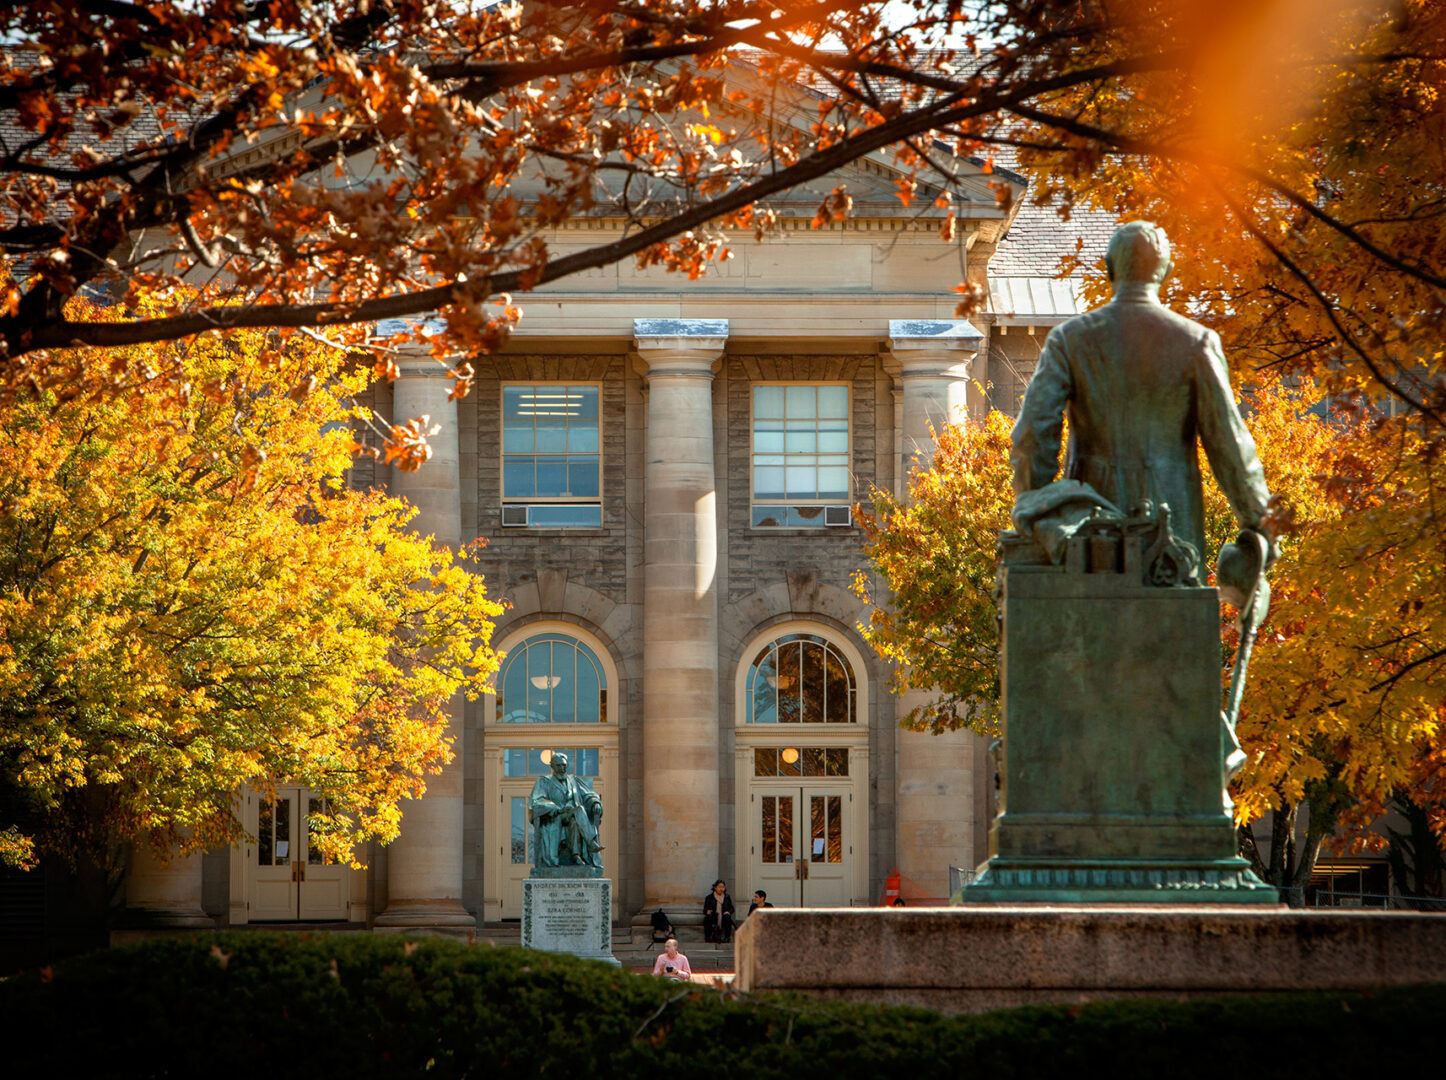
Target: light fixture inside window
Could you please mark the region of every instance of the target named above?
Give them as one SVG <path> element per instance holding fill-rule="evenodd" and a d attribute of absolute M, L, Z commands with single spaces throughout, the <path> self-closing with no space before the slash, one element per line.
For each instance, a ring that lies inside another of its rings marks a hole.
<path fill-rule="evenodd" d="M 550 766 L 553 752 L 551 749 L 542 749 L 539 754 L 539 758 L 544 765 Z"/>
<path fill-rule="evenodd" d="M 555 675 L 540 675 L 531 677 L 529 681 L 537 690 L 551 690 L 556 688 L 559 684 L 561 680 L 561 676 Z"/>
<path fill-rule="evenodd" d="M 800 752 L 797 748 L 791 747 L 786 747 L 781 752 L 781 757 L 784 762 L 791 765 L 797 762 L 800 756 Z"/>

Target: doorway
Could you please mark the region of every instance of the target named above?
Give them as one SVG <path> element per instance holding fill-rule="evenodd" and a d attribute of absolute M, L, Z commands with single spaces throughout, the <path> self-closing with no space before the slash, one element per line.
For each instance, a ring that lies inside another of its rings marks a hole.
<path fill-rule="evenodd" d="M 346 865 L 329 862 L 310 844 L 311 818 L 326 811 L 325 798 L 303 786 L 277 786 L 274 798 L 257 792 L 247 795 L 247 830 L 257 841 L 240 849 L 246 866 L 245 918 L 238 920 L 233 912 L 232 922 L 341 921 L 352 917 L 353 871 Z"/>
<path fill-rule="evenodd" d="M 775 906 L 828 907 L 849 906 L 853 902 L 856 852 L 854 792 L 851 785 L 782 785 L 755 783 L 750 791 L 750 862 L 749 890 L 764 889 Z"/>

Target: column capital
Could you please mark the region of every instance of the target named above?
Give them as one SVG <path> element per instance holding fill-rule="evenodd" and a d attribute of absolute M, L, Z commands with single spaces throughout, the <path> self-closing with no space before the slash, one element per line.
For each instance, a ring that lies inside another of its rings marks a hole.
<path fill-rule="evenodd" d="M 634 319 L 634 347 L 647 369 L 647 378 L 665 375 L 713 378 L 712 366 L 724 352 L 730 325 L 727 319 Z"/>
<path fill-rule="evenodd" d="M 970 366 L 984 338 L 984 334 L 966 320 L 889 320 L 888 348 L 900 364 L 902 378 L 919 377 L 967 378 Z"/>

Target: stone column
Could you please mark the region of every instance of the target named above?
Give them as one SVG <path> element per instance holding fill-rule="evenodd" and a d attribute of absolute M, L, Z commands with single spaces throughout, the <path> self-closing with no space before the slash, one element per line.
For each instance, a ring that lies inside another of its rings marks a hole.
<path fill-rule="evenodd" d="M 126 880 L 126 909 L 123 924 L 129 927 L 149 927 L 174 929 L 215 927 L 215 920 L 204 913 L 202 906 L 202 852 L 196 852 L 185 856 L 173 855 L 167 862 L 142 838 L 133 844 Z"/>
<path fill-rule="evenodd" d="M 428 777 L 423 798 L 403 803 L 400 835 L 387 849 L 388 905 L 375 921 L 377 927 L 474 927 L 475 917 L 463 907 L 463 782 L 464 778 L 463 699 L 459 692 L 450 704 L 454 758 L 441 774 Z M 403 359 L 399 378 L 393 383 L 393 412 L 396 423 L 425 415 L 439 430 L 429 438 L 433 456 L 416 472 L 391 471 L 390 494 L 405 497 L 420 510 L 410 525 L 417 532 L 432 536 L 438 545 L 456 548 L 461 542 L 460 463 L 457 406 L 448 396 L 453 382 L 443 367 L 427 357 Z"/>
<path fill-rule="evenodd" d="M 719 871 L 719 720 L 716 499 L 712 405 L 713 365 L 722 355 L 728 331 L 727 320 L 639 319 L 634 323 L 635 347 L 647 370 L 648 398 L 645 485 L 643 657 L 643 774 L 644 882 L 647 909 L 663 905 L 677 912 L 691 911 Z"/>
<path fill-rule="evenodd" d="M 972 869 L 985 855 L 976 849 L 974 782 L 977 756 L 986 752 L 984 740 L 966 731 L 936 735 L 900 730 L 897 735 L 896 781 L 897 863 L 907 886 L 933 897 L 947 896 L 950 864 Z M 903 388 L 901 472 L 905 496 L 909 473 L 930 467 L 936 446 L 934 433 L 945 424 L 966 419 L 970 369 L 984 335 L 966 321 L 890 320 L 889 349 L 900 364 Z M 930 701 L 929 692 L 916 690 L 904 694 L 898 703 L 901 714 Z"/>

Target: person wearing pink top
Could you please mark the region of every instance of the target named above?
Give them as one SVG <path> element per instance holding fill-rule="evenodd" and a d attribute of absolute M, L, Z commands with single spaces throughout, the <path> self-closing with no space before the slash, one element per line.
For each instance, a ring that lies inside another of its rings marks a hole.
<path fill-rule="evenodd" d="M 691 970 L 687 957 L 679 952 L 677 938 L 669 937 L 665 943 L 663 953 L 657 956 L 652 974 L 677 981 L 691 981 Z"/>

